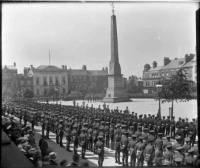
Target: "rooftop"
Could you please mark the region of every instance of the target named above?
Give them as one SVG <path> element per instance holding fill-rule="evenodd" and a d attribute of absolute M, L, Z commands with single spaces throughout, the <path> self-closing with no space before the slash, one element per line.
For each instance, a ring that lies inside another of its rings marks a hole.
<path fill-rule="evenodd" d="M 10 65 L 5 65 L 3 68 L 7 67 L 8 69 L 13 70 L 17 70 L 16 66 Z"/>
<path fill-rule="evenodd" d="M 163 66 L 158 66 L 154 68 L 152 66 L 149 71 L 156 71 L 160 70 Z"/>
<path fill-rule="evenodd" d="M 171 69 L 180 68 L 185 64 L 185 59 L 184 58 L 181 58 L 177 59 L 171 60 L 171 62 L 165 66 L 162 67 L 161 70 Z"/>
<path fill-rule="evenodd" d="M 42 70 L 43 70 L 47 68 L 53 68 L 51 67 L 58 69 L 62 69 L 62 68 L 52 65 L 42 65 L 40 66 L 35 69 Z"/>

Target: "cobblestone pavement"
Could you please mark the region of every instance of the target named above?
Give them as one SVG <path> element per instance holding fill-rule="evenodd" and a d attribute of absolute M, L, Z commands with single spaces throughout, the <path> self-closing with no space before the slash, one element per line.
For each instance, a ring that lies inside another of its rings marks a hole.
<path fill-rule="evenodd" d="M 50 132 L 49 135 L 50 140 L 47 140 L 50 147 L 54 147 L 52 148 L 54 152 L 57 152 L 57 157 L 58 161 L 61 161 L 63 159 L 67 159 L 69 163 L 70 161 L 71 163 L 71 157 L 72 159 L 73 152 L 70 152 L 67 151 L 63 148 L 59 146 L 60 145 L 56 143 L 56 137 L 55 133 Z M 123 166 L 115 162 L 115 151 L 105 147 L 105 152 L 103 166 Z M 90 166 L 98 166 L 98 155 L 94 154 L 94 153 L 87 150 L 85 156 L 88 159 L 82 160 L 81 158 L 80 162 L 84 162 L 88 161 Z M 36 133 L 38 133 L 40 136 L 42 133 L 40 123 L 38 123 L 38 126 L 34 126 Z M 63 138 L 63 145 L 66 146 L 66 140 L 67 139 Z M 78 154 L 82 155 L 81 154 L 81 147 L 79 147 L 78 150 Z M 70 149 L 73 151 L 73 144 L 70 144 Z M 171 143 L 172 141 L 172 145 L 175 141 L 172 138 Z M 147 166 L 146 162 L 144 162 L 144 166 Z M 120 157 L 121 159 L 122 162 L 122 153 Z M 29 122 L 28 125 L 31 125 Z M 19 119 L 17 118 L 16 118 L 17 120 Z"/>

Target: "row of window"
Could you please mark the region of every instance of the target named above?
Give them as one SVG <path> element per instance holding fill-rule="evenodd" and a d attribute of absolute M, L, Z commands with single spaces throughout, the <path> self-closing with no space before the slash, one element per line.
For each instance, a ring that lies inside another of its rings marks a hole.
<path fill-rule="evenodd" d="M 145 86 L 148 87 L 152 87 L 157 86 L 155 85 L 159 82 L 157 81 L 145 81 Z"/>
<path fill-rule="evenodd" d="M 20 81 L 20 85 L 23 86 L 25 85 L 25 81 Z M 27 81 L 27 85 L 31 85 L 31 81 Z"/>
<path fill-rule="evenodd" d="M 44 89 L 43 95 L 46 96 L 48 91 L 49 90 Z M 62 90 L 63 95 L 64 94 L 66 93 L 66 89 L 64 87 Z M 39 97 L 40 93 L 40 90 L 38 88 L 37 90 L 37 94 Z M 57 93 L 59 94 L 59 89 Z"/>
<path fill-rule="evenodd" d="M 80 81 L 86 81 L 86 76 L 70 76 L 70 80 L 71 82 Z M 92 82 L 96 82 L 98 80 L 98 76 L 90 76 L 90 81 Z"/>
<path fill-rule="evenodd" d="M 4 87 L 11 88 L 12 87 L 12 83 L 10 82 L 3 82 L 2 85 Z M 14 82 L 13 87 L 16 88 L 16 83 L 15 84 Z"/>
<path fill-rule="evenodd" d="M 14 78 L 18 75 L 15 73 L 2 73 L 2 77 L 5 78 L 12 78 L 13 77 Z"/>
<path fill-rule="evenodd" d="M 40 78 L 38 77 L 36 77 L 36 85 L 39 85 L 40 81 Z M 49 85 L 53 84 L 53 78 L 51 77 L 49 77 Z M 43 79 L 43 84 L 47 84 L 47 79 L 45 76 Z M 58 82 L 58 77 L 55 77 L 55 83 L 56 85 L 60 82 Z M 62 83 L 65 84 L 65 77 L 62 78 Z"/>
<path fill-rule="evenodd" d="M 176 74 L 178 70 L 173 70 L 165 72 L 160 72 L 162 78 L 163 77 L 167 76 L 168 77 Z M 147 74 L 146 73 L 145 78 L 159 78 L 159 74 L 157 73 L 153 73 L 155 74 Z"/>

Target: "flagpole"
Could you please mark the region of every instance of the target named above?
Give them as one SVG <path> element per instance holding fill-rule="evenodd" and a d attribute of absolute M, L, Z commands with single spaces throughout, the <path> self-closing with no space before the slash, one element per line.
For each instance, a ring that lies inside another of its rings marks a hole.
<path fill-rule="evenodd" d="M 50 49 L 49 51 L 49 66 L 50 64 Z"/>

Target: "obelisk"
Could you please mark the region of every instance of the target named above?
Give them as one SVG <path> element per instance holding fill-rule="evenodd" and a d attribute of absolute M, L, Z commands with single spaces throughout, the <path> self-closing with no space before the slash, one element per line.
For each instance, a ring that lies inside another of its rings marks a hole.
<path fill-rule="evenodd" d="M 123 76 L 121 73 L 121 67 L 119 63 L 118 50 L 118 45 L 117 30 L 116 17 L 114 13 L 114 6 L 112 3 L 113 10 L 112 8 L 111 25 L 111 58 L 109 68 L 108 83 L 108 87 L 106 91 L 106 95 L 103 100 L 105 102 L 113 102 L 111 103 L 119 102 L 123 102 L 130 101 L 128 97 L 125 94 L 124 84 L 123 80 Z"/>

